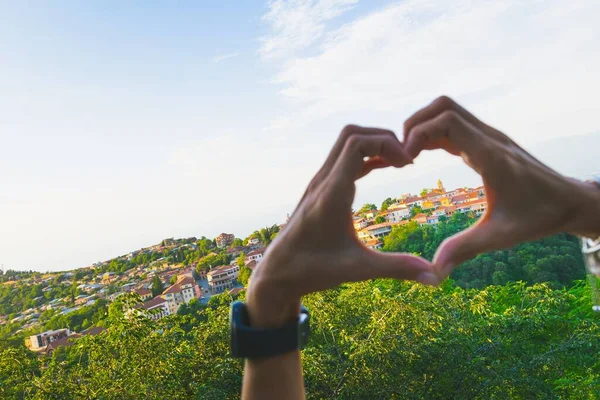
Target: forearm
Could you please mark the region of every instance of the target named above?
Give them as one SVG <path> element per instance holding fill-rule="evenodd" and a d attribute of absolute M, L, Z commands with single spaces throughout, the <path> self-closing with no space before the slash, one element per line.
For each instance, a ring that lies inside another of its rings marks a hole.
<path fill-rule="evenodd" d="M 244 369 L 242 399 L 247 400 L 259 399 L 263 400 L 278 399 L 305 399 L 305 393 L 300 354 L 298 350 L 277 356 L 260 359 L 246 359 Z M 281 326 L 299 317 L 300 300 L 289 300 L 277 295 L 277 288 L 270 284 L 262 281 L 258 272 L 252 283 L 247 296 L 247 307 L 251 325 L 258 328 L 269 328 Z"/>

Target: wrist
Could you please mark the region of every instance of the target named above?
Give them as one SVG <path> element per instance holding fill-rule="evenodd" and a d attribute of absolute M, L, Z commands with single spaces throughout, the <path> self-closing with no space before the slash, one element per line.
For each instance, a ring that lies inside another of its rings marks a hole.
<path fill-rule="evenodd" d="M 600 237 L 600 186 L 596 182 L 584 181 L 576 181 L 576 191 L 574 194 L 579 199 L 576 215 L 572 224 L 572 228 L 568 232 L 581 236 L 595 238 Z"/>
<path fill-rule="evenodd" d="M 286 293 L 283 287 L 279 286 L 276 281 L 259 275 L 252 278 L 251 283 L 246 298 L 246 306 L 249 316 L 251 326 L 259 328 L 272 328 L 279 327 L 289 322 L 297 320 L 300 310 L 300 298 L 293 297 Z"/>

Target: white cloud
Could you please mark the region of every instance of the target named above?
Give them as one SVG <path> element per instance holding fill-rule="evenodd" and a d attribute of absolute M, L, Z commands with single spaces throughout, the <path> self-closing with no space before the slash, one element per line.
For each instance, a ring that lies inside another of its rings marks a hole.
<path fill-rule="evenodd" d="M 216 56 L 212 58 L 212 62 L 217 63 L 221 62 L 225 60 L 239 56 L 239 53 L 237 52 L 233 52 L 235 53 L 230 53 Z"/>
<path fill-rule="evenodd" d="M 560 136 L 597 130 L 600 105 L 596 100 L 600 85 L 597 73 L 600 67 L 600 28 L 597 23 L 600 12 L 600 3 L 594 0 L 565 1 L 559 0 L 524 2 L 518 0 L 496 1 L 459 0 L 450 2 L 443 0 L 407 0 L 361 17 L 333 31 L 325 32 L 322 26 L 306 39 L 301 34 L 291 40 L 283 18 L 275 27 L 269 49 L 296 45 L 316 42 L 316 55 L 308 57 L 290 56 L 284 59 L 274 81 L 282 86 L 280 93 L 299 107 L 303 119 L 317 120 L 326 116 L 355 113 L 363 117 L 369 113 L 397 114 L 398 123 L 419 107 L 441 94 L 448 94 L 457 98 L 483 118 L 488 118 L 521 139 L 531 141 L 538 139 L 535 135 Z M 272 10 L 264 17 L 270 21 L 281 13 Z"/>
<path fill-rule="evenodd" d="M 352 8 L 359 0 L 272 0 L 269 4 L 269 11 L 263 16 L 263 20 L 270 24 L 273 34 L 263 38 L 260 53 L 264 58 L 275 58 L 285 56 L 311 45 L 316 40 L 320 38 L 325 31 L 325 23 Z"/>

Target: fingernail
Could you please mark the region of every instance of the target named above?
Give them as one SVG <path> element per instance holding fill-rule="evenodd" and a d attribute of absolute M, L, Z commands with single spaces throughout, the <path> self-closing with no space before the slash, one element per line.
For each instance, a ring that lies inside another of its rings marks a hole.
<path fill-rule="evenodd" d="M 430 272 L 423 272 L 417 276 L 416 281 L 417 281 L 425 285 L 435 286 L 439 285 L 440 281 L 440 279 L 434 274 Z"/>

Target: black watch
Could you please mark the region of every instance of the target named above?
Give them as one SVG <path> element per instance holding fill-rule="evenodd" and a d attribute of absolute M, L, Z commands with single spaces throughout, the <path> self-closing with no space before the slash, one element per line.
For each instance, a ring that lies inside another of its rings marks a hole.
<path fill-rule="evenodd" d="M 239 301 L 236 301 L 231 304 L 230 315 L 230 330 L 231 334 L 230 353 L 232 357 L 245 358 L 255 358 L 270 357 L 286 353 L 295 350 L 303 350 L 308 341 L 310 330 L 309 324 L 310 316 L 308 310 L 302 305 L 298 320 L 278 328 L 271 329 L 251 328 L 248 313 L 245 304 Z"/>

